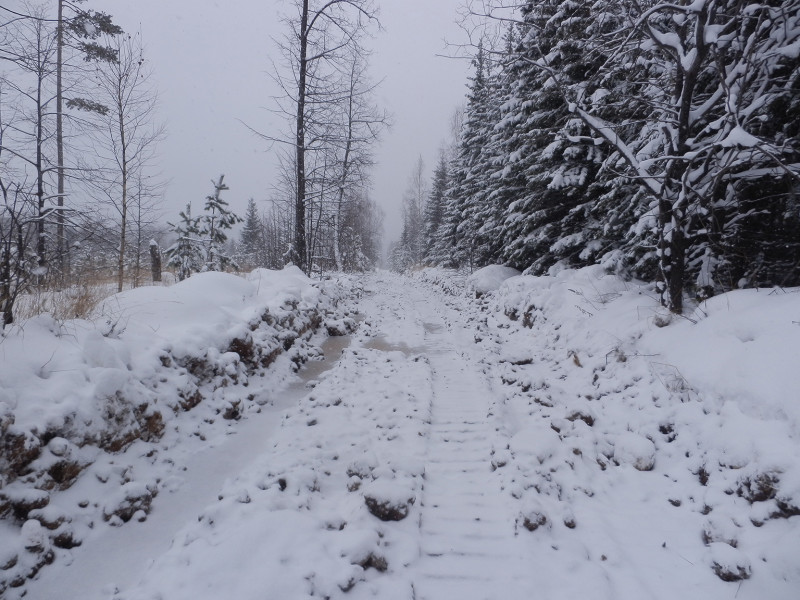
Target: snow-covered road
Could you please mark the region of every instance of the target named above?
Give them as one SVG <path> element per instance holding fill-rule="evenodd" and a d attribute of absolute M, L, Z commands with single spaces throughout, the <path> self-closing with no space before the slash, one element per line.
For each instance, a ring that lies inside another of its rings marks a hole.
<path fill-rule="evenodd" d="M 414 584 L 418 600 L 437 600 L 445 598 L 476 599 L 496 598 L 500 593 L 506 599 L 531 598 L 535 588 L 524 563 L 524 550 L 516 536 L 513 508 L 491 471 L 491 455 L 499 434 L 492 408 L 493 393 L 478 366 L 466 356 L 463 343 L 447 328 L 425 321 L 426 349 L 432 371 L 433 389 L 430 430 L 425 461 L 425 477 L 421 505 L 421 555 Z"/>
<path fill-rule="evenodd" d="M 457 310 L 447 305 L 440 296 L 392 277 L 375 278 L 370 287 L 375 293 L 361 304 L 378 340 L 390 340 L 409 354 L 424 356 L 430 368 L 431 389 L 430 412 L 424 458 L 424 475 L 419 504 L 419 560 L 408 568 L 416 600 L 519 598 L 530 598 L 536 589 L 533 571 L 525 563 L 525 552 L 518 536 L 513 502 L 493 473 L 492 460 L 494 448 L 508 445 L 506 430 L 495 411 L 497 397 L 474 355 L 473 333 Z"/>
<path fill-rule="evenodd" d="M 537 357 L 549 358 L 543 337 L 542 348 L 516 347 L 486 330 L 487 319 L 465 298 L 451 298 L 418 281 L 380 272 L 365 279 L 363 296 L 354 305 L 362 316 L 358 332 L 329 344 L 327 372 L 312 364 L 310 387 L 298 384 L 269 408 L 231 427 L 235 433 L 194 457 L 174 455 L 191 466 L 174 487 L 158 494 L 147 522 L 113 528 L 101 523 L 92 538 L 73 552 L 73 563 L 51 565 L 26 587 L 29 599 L 76 598 L 83 600 L 292 600 L 304 598 L 379 598 L 383 600 L 487 600 L 601 598 L 612 600 L 688 597 L 792 598 L 795 564 L 780 545 L 763 550 L 763 562 L 777 574 L 772 579 L 724 583 L 702 561 L 710 549 L 699 540 L 705 502 L 721 506 L 716 523 L 725 524 L 727 496 L 711 496 L 679 462 L 690 455 L 670 439 L 662 443 L 665 468 L 636 470 L 622 458 L 623 440 L 637 461 L 642 439 L 631 433 L 627 415 L 618 435 L 610 416 L 604 430 L 587 422 L 601 410 L 590 407 L 576 381 L 589 380 L 577 354 L 537 369 Z M 711 550 L 740 559 L 735 546 L 712 539 Z M 745 530 L 747 535 L 780 528 L 784 520 Z M 557 418 L 578 401 L 578 417 Z M 609 440 L 618 440 L 616 464 L 609 457 Z M 632 409 L 611 402 L 609 410 L 629 415 Z M 275 394 L 253 380 L 255 394 Z M 538 387 L 548 391 L 540 399 L 527 392 Z M 514 392 L 517 379 L 523 382 L 524 395 Z M 631 371 L 629 376 L 642 379 L 643 371 Z"/>

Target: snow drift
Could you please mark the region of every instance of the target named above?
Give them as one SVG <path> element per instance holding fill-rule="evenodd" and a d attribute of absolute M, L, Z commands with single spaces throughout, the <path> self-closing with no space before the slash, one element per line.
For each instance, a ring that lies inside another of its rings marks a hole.
<path fill-rule="evenodd" d="M 251 376 L 262 372 L 284 354 L 297 365 L 315 353 L 306 340 L 327 319 L 347 324 L 334 312 L 338 296 L 332 285 L 323 290 L 293 266 L 280 271 L 256 270 L 245 278 L 218 272 L 201 273 L 171 287 L 145 287 L 117 294 L 99 305 L 90 319 L 59 322 L 44 314 L 5 331 L 0 343 L 0 516 L 13 528 L 22 526 L 21 535 L 5 535 L 0 548 L 0 588 L 19 585 L 53 557 L 53 547 L 71 548 L 81 543 L 68 510 L 55 509 L 50 497 L 71 487 L 84 471 L 102 456 L 113 456 L 136 442 L 155 443 L 187 412 L 202 404 L 205 421 L 238 419 L 247 405 L 264 400 L 232 389 L 245 389 Z M 105 490 L 99 517 L 114 524 L 144 518 L 159 488 L 155 482 L 131 481 L 129 476 L 120 478 L 118 491 Z M 101 480 L 115 479 L 112 473 L 94 473 Z"/>

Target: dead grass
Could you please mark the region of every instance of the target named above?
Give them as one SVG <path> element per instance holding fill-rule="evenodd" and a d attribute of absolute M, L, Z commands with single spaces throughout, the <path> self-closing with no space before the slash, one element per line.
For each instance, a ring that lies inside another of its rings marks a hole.
<path fill-rule="evenodd" d="M 117 286 L 115 278 L 94 275 L 81 278 L 79 282 L 62 289 L 33 289 L 28 293 L 20 296 L 15 303 L 15 320 L 20 321 L 45 313 L 51 314 L 57 321 L 88 318 L 96 307 L 104 300 L 117 292 Z M 125 289 L 132 289 L 132 283 L 126 282 Z M 167 281 L 155 285 L 170 285 Z"/>
<path fill-rule="evenodd" d="M 18 298 L 16 305 L 16 319 L 23 320 L 45 313 L 49 313 L 58 321 L 87 317 L 91 310 L 102 300 L 113 294 L 116 290 L 113 284 L 91 284 L 85 283 L 71 286 L 62 290 L 35 290 Z"/>

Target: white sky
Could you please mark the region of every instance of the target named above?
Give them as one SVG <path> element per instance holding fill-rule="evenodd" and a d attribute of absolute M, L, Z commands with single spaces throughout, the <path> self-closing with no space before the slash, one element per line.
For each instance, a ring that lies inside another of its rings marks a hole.
<path fill-rule="evenodd" d="M 160 152 L 162 173 L 170 182 L 165 199 L 165 218 L 175 218 L 179 209 L 191 199 L 197 209 L 212 190 L 211 181 L 224 172 L 230 191 L 224 196 L 241 215 L 249 198 L 268 199 L 275 175 L 275 159 L 267 144 L 247 130 L 243 122 L 267 134 L 275 134 L 284 126 L 270 110 L 274 105 L 270 96 L 277 93 L 269 76 L 272 59 L 279 59 L 272 37 L 280 37 L 283 31 L 278 15 L 289 8 L 289 0 L 136 0 L 90 0 L 86 5 L 109 13 L 128 32 L 141 31 L 147 51 L 145 57 L 151 61 L 160 95 L 160 109 L 168 131 Z M 452 112 L 463 102 L 468 66 L 466 61 L 443 58 L 436 55 L 447 53 L 444 40 L 458 39 L 460 32 L 455 23 L 457 10 L 462 0 L 378 0 L 383 31 L 375 36 L 371 70 L 372 78 L 384 81 L 378 93 L 378 101 L 393 114 L 394 127 L 386 133 L 376 154 L 379 164 L 375 170 L 373 198 L 384 208 L 387 240 L 399 238 L 401 197 L 415 162 L 420 154 L 431 174 L 441 145 L 448 137 Z"/>

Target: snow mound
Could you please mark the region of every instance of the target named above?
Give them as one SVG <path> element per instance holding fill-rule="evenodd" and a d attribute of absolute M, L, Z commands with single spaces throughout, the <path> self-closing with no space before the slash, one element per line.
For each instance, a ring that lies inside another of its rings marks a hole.
<path fill-rule="evenodd" d="M 614 444 L 614 457 L 618 462 L 631 465 L 636 469 L 640 471 L 649 471 L 653 469 L 655 465 L 656 448 L 652 441 L 640 435 L 630 432 L 623 432 L 616 440 Z"/>
<path fill-rule="evenodd" d="M 491 292 L 496 291 L 507 279 L 521 275 L 521 272 L 513 268 L 499 265 L 489 265 L 476 271 L 467 278 L 467 286 L 479 296 Z"/>
<path fill-rule="evenodd" d="M 365 502 L 371 514 L 383 521 L 399 521 L 404 519 L 408 516 L 410 508 L 414 503 L 415 499 L 414 490 L 398 481 L 381 478 L 368 484 L 364 489 Z"/>
<path fill-rule="evenodd" d="M 158 456 L 192 436 L 203 442 L 218 429 L 269 402 L 247 389 L 251 377 L 263 375 L 275 362 L 273 388 L 280 389 L 293 371 L 317 352 L 309 343 L 311 335 L 329 319 L 336 323 L 347 319 L 335 308 L 342 292 L 335 286 L 316 283 L 292 266 L 281 271 L 258 270 L 245 277 L 219 272 L 199 273 L 171 287 L 143 287 L 116 294 L 97 305 L 90 319 L 59 322 L 45 314 L 6 329 L 0 341 L 0 524 L 17 531 L 21 523 L 35 521 L 44 526 L 48 543 L 29 551 L 18 536 L 1 536 L 0 555 L 27 557 L 0 571 L 0 596 L 8 583 L 24 581 L 59 554 L 77 545 L 99 521 L 114 526 L 132 521 L 145 521 L 160 487 L 158 482 L 139 474 L 127 460 L 132 460 L 144 470 L 140 460 L 117 458 L 129 450 L 149 463 L 157 463 Z M 100 488 L 76 499 L 73 487 L 79 481 L 82 489 Z"/>
<path fill-rule="evenodd" d="M 523 429 L 512 437 L 510 441 L 510 450 L 512 454 L 523 459 L 528 459 L 533 458 L 540 464 L 557 455 L 561 447 L 561 440 L 558 434 L 551 429 Z"/>

